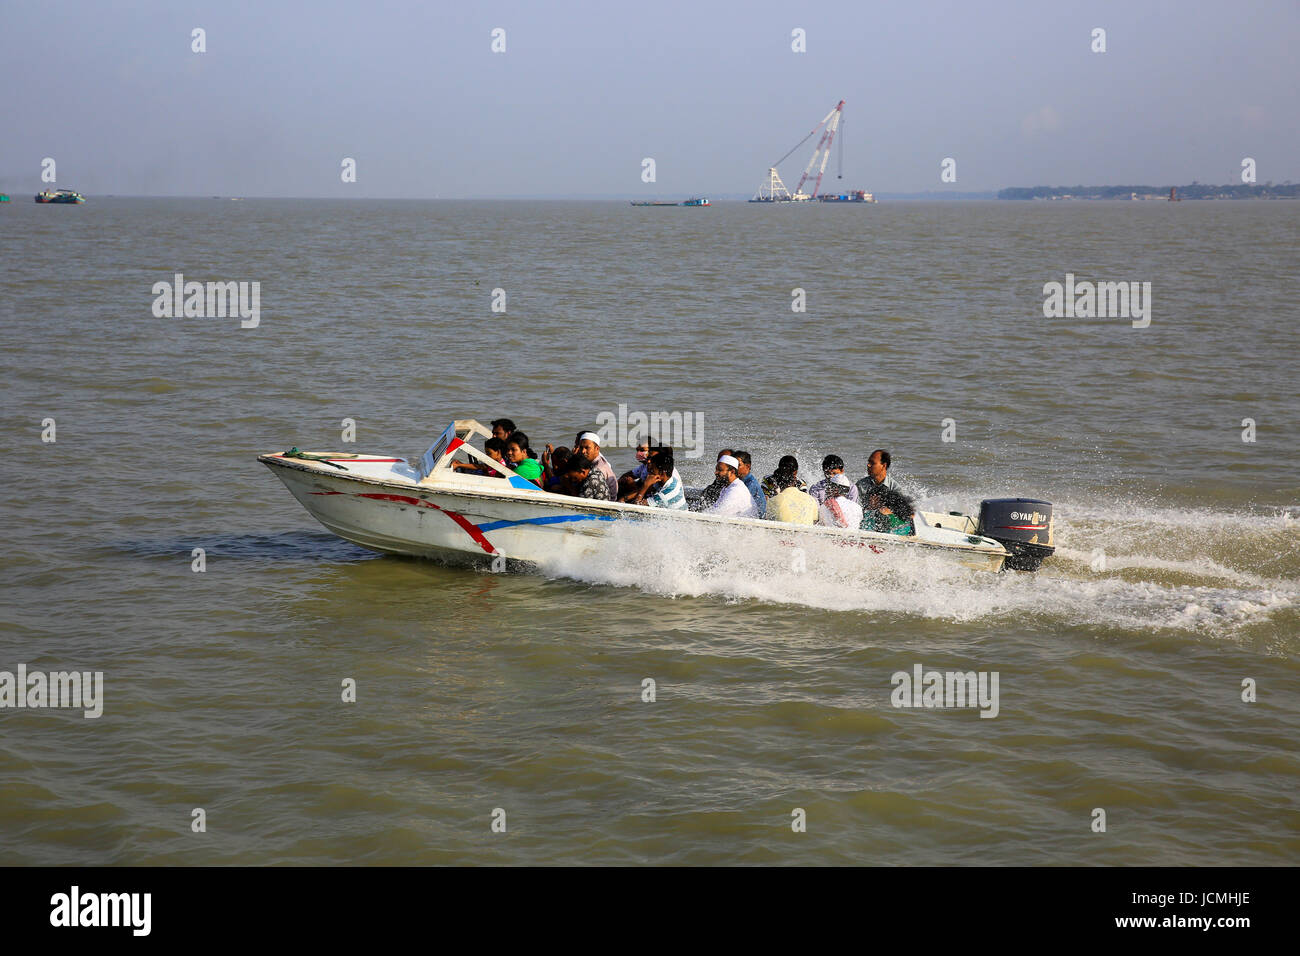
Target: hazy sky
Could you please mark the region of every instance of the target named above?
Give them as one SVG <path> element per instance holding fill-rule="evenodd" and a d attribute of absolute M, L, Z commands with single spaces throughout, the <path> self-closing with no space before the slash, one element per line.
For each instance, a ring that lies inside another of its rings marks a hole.
<path fill-rule="evenodd" d="M 795 145 L 841 97 L 845 100 L 845 186 L 883 192 L 992 190 L 1011 185 L 1239 183 L 1243 157 L 1256 159 L 1258 182 L 1300 180 L 1300 5 L 1294 0 L 1263 2 L 837 2 L 569 2 L 255 2 L 0 2 L 0 189 L 22 195 L 39 190 L 42 158 L 57 160 L 57 184 L 92 194 L 351 196 L 681 195 L 753 192 L 769 164 Z M 813 147 L 811 141 L 780 168 L 792 188 Z M 956 159 L 957 183 L 939 182 L 943 158 Z M 641 182 L 642 158 L 656 160 L 657 183 Z M 357 183 L 340 181 L 345 156 L 357 161 Z M 1106 53 L 1092 53 L 1092 30 L 1106 29 Z M 206 53 L 191 52 L 194 27 L 206 30 Z M 806 30 L 806 53 L 791 51 L 793 29 Z M 491 31 L 505 29 L 506 52 L 493 54 Z"/>

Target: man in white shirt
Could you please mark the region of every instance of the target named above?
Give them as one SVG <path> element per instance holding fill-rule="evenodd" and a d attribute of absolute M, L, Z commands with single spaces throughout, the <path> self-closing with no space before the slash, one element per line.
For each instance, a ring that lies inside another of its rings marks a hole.
<path fill-rule="evenodd" d="M 706 509 L 706 513 L 728 516 L 758 518 L 758 509 L 753 497 L 746 485 L 738 477 L 739 461 L 730 454 L 719 457 L 715 470 L 718 482 L 723 484 L 723 488 L 715 503 Z"/>
<path fill-rule="evenodd" d="M 860 504 L 848 496 L 853 486 L 847 477 L 841 473 L 828 476 L 826 484 L 826 496 L 819 506 L 819 516 L 818 523 L 828 527 L 847 528 L 856 530 L 860 527 L 864 513 Z"/>

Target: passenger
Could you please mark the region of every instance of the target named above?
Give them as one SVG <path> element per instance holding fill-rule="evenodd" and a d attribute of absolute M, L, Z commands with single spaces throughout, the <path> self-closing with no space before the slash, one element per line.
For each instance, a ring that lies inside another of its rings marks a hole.
<path fill-rule="evenodd" d="M 464 462 L 452 462 L 451 469 L 481 476 L 504 477 L 502 473 L 476 461 L 468 461 Z M 485 443 L 485 451 L 488 456 L 499 463 L 508 464 L 505 459 L 506 442 L 496 438 L 490 438 Z"/>
<path fill-rule="evenodd" d="M 580 453 L 573 453 L 570 458 L 566 467 L 566 493 L 572 496 L 597 500 L 612 500 L 609 485 L 595 464 Z"/>
<path fill-rule="evenodd" d="M 700 497 L 700 510 L 708 510 L 714 505 L 727 485 L 720 477 L 715 477 L 714 482 L 702 489 Z M 724 449 L 719 452 L 719 460 L 725 456 L 733 456 L 732 449 Z M 718 473 L 715 467 L 715 475 Z"/>
<path fill-rule="evenodd" d="M 515 423 L 512 420 L 505 418 L 493 420 L 490 424 L 493 437 L 505 441 L 516 429 Z"/>
<path fill-rule="evenodd" d="M 688 510 L 682 483 L 674 465 L 673 457 L 670 451 L 657 451 L 650 456 L 647 465 L 647 479 L 659 485 L 658 490 L 644 497 L 643 501 L 637 501 L 652 507 L 657 507 L 675 510 Z"/>
<path fill-rule="evenodd" d="M 605 500 L 617 500 L 618 482 L 612 467 L 600 450 L 600 438 L 595 432 L 581 432 L 575 441 L 574 452 L 576 456 L 582 457 L 593 465 L 597 472 L 603 476 L 608 486 L 608 494 Z"/>
<path fill-rule="evenodd" d="M 885 487 L 882 482 L 867 499 L 867 508 L 861 521 L 861 529 L 906 536 L 915 535 L 915 530 L 913 521 L 915 512 L 913 500 L 901 492 Z"/>
<path fill-rule="evenodd" d="M 818 500 L 819 504 L 825 501 L 830 480 L 834 475 L 843 475 L 844 467 L 843 460 L 837 455 L 827 455 L 823 460 L 822 466 L 825 479 L 814 484 L 808 489 L 808 493 Z M 857 488 L 850 483 L 847 497 L 855 503 L 859 503 L 859 496 Z"/>
<path fill-rule="evenodd" d="M 882 487 L 901 493 L 901 489 L 892 476 L 888 475 L 888 469 L 891 464 L 891 457 L 889 451 L 882 449 L 877 449 L 870 454 L 867 467 L 867 474 L 855 484 L 860 496 L 860 501 L 864 502 L 870 493 Z"/>
<path fill-rule="evenodd" d="M 773 481 L 773 493 L 767 499 L 767 518 L 774 521 L 792 524 L 811 525 L 816 523 L 819 512 L 818 502 L 798 485 L 796 474 L 793 470 L 783 470 L 779 465 L 776 473 L 770 477 Z"/>
<path fill-rule="evenodd" d="M 565 471 L 568 461 L 572 454 L 569 448 L 562 446 L 558 449 L 547 443 L 541 459 L 543 467 L 543 490 L 559 493 L 566 493 L 562 490 Z"/>
<path fill-rule="evenodd" d="M 534 452 L 530 445 L 528 436 L 520 430 L 515 430 L 506 440 L 507 449 L 511 440 L 516 440 L 520 443 L 520 447 L 526 452 L 526 457 L 536 460 L 540 457 Z M 509 463 L 509 457 L 507 454 L 507 463 Z"/>
<path fill-rule="evenodd" d="M 798 479 L 798 461 L 794 456 L 786 455 L 781 457 L 775 472 L 763 479 L 762 490 L 767 497 L 772 497 L 779 493 L 784 486 L 777 481 L 783 476 L 788 476 L 799 491 L 808 492 L 806 483 Z"/>
<path fill-rule="evenodd" d="M 758 479 L 752 472 L 752 461 L 750 453 L 746 451 L 736 451 L 733 455 L 739 462 L 738 475 L 748 489 L 755 503 L 760 518 L 765 516 L 767 506 L 766 497 Z"/>
<path fill-rule="evenodd" d="M 664 446 L 654 446 L 645 467 L 645 474 L 634 486 L 629 494 L 620 497 L 620 500 L 636 504 L 648 504 L 648 498 L 661 490 L 663 485 L 672 480 L 682 492 L 684 501 L 684 486 L 674 464 L 674 458 L 671 448 Z M 661 456 L 661 461 L 666 463 L 667 473 L 657 472 L 650 467 L 649 460 L 654 460 L 657 456 Z"/>
<path fill-rule="evenodd" d="M 841 473 L 830 476 L 827 480 L 825 497 L 819 506 L 819 523 L 830 527 L 859 529 L 863 518 L 863 508 L 848 496 L 854 490 L 851 481 Z"/>
<path fill-rule="evenodd" d="M 715 475 L 723 487 L 714 504 L 705 509 L 708 513 L 727 516 L 756 518 L 758 514 L 756 503 L 745 484 L 738 476 L 739 460 L 728 454 L 720 457 L 715 468 Z"/>
<path fill-rule="evenodd" d="M 618 478 L 618 501 L 629 501 L 639 496 L 641 487 L 647 475 L 647 464 L 651 451 L 648 440 L 639 441 L 635 450 L 635 459 L 638 465 Z"/>
<path fill-rule="evenodd" d="M 518 475 L 541 487 L 542 483 L 542 466 L 532 454 L 529 444 L 528 436 L 520 431 L 514 431 L 506 442 L 506 457 L 508 462 Z"/>

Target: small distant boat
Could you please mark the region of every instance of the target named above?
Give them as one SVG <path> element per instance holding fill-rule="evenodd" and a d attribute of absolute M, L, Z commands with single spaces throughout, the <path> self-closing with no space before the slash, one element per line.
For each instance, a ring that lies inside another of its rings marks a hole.
<path fill-rule="evenodd" d="M 69 189 L 59 189 L 54 191 L 46 190 L 35 195 L 35 202 L 39 204 L 78 204 L 87 201 L 80 193 Z"/>
<path fill-rule="evenodd" d="M 0 202 L 9 202 L 10 198 L 8 194 L 0 193 Z"/>
<path fill-rule="evenodd" d="M 653 200 L 655 201 L 631 201 L 630 205 L 636 206 L 674 207 L 683 206 L 710 206 L 711 204 L 707 198 L 701 197 L 693 197 L 682 202 L 666 201 Z"/>

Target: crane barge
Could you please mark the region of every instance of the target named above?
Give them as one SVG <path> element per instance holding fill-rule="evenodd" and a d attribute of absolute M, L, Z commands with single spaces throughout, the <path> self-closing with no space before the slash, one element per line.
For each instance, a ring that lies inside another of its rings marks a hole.
<path fill-rule="evenodd" d="M 821 185 L 842 119 L 845 101 L 841 99 L 807 136 L 768 169 L 768 175 L 760 185 L 756 194 L 749 202 L 767 203 L 778 202 L 806 202 L 814 200 L 825 202 L 853 202 L 872 203 L 876 201 L 872 194 L 859 189 L 845 193 L 820 194 Z M 776 167 L 819 132 L 821 136 L 794 192 L 790 192 L 781 180 Z M 803 192 L 804 186 L 813 175 L 813 169 L 817 171 L 811 194 Z M 841 145 L 838 178 L 842 178 L 843 153 L 841 136 Z"/>

